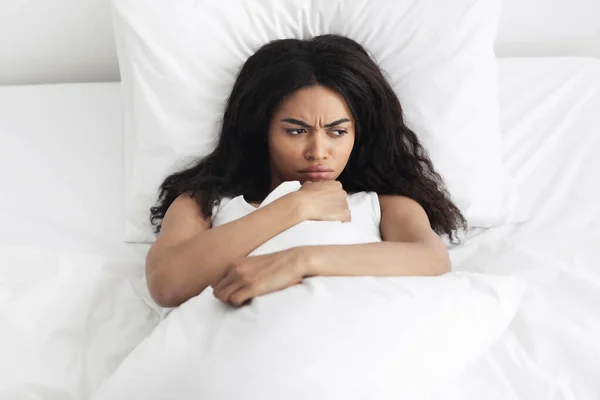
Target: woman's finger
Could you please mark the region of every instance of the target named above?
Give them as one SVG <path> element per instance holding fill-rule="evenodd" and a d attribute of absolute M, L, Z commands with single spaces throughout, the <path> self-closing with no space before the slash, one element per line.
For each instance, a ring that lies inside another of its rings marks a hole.
<path fill-rule="evenodd" d="M 228 268 L 227 268 L 225 272 L 222 276 L 213 286 L 213 290 L 215 293 L 219 293 L 221 291 L 226 287 L 232 283 L 234 282 L 235 278 L 233 272 L 232 274 L 232 269 Z"/>
<path fill-rule="evenodd" d="M 236 292 L 242 289 L 246 286 L 244 282 L 238 281 L 234 282 L 233 282 L 228 286 L 224 288 L 220 292 L 218 297 L 224 302 L 226 303 L 230 303 L 231 296 Z"/>
<path fill-rule="evenodd" d="M 252 298 L 250 289 L 247 287 L 243 287 L 232 294 L 229 299 L 228 303 L 236 307 L 240 307 L 246 303 Z"/>

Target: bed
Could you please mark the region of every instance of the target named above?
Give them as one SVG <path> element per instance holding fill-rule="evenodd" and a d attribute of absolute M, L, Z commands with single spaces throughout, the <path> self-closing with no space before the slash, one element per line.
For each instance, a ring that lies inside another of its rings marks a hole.
<path fill-rule="evenodd" d="M 116 83 L 0 87 L 0 221 L 0 399 L 86 399 L 160 322 L 161 311 L 149 298 L 144 279 L 144 261 L 149 245 L 123 242 L 123 149 L 120 85 Z M 600 119 L 600 60 L 588 58 L 498 58 L 502 131 L 505 144 L 505 160 L 521 190 L 521 201 L 533 210 L 531 219 L 525 223 L 470 231 L 462 244 L 450 250 L 454 270 L 483 272 L 522 277 L 529 285 L 511 327 L 493 347 L 444 391 L 447 399 L 591 400 L 600 398 L 600 264 L 597 257 L 600 246 Z"/>

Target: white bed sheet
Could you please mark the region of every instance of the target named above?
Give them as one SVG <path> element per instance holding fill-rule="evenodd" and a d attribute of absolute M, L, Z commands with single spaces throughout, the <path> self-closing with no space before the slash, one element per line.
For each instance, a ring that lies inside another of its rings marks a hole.
<path fill-rule="evenodd" d="M 158 314 L 149 300 L 143 277 L 143 261 L 148 246 L 122 243 L 123 193 L 121 120 L 119 86 L 113 83 L 0 88 L 0 223 L 0 399 L 85 399 L 158 322 Z M 506 159 L 520 187 L 523 201 L 533 207 L 533 219 L 521 225 L 473 231 L 464 245 L 451 251 L 455 269 L 519 275 L 530 284 L 516 319 L 504 337 L 456 383 L 443 391 L 445 399 L 597 400 L 600 396 L 600 286 L 600 265 L 597 254 L 600 247 L 600 179 L 596 178 L 600 170 L 600 61 L 579 59 L 499 59 L 502 121 L 506 147 Z"/>
<path fill-rule="evenodd" d="M 100 83 L 9 87 L 0 87 L 0 277 L 0 400 L 35 399 L 84 399 L 158 323 L 158 313 L 151 308 L 143 275 L 144 257 L 149 246 L 129 244 L 122 241 L 123 213 L 123 147 L 120 87 L 119 83 Z"/>
<path fill-rule="evenodd" d="M 474 232 L 466 244 L 452 251 L 455 269 L 522 276 L 529 284 L 520 309 L 509 330 L 488 355 L 463 375 L 463 379 L 445 393 L 446 398 L 466 399 L 579 400 L 596 400 L 600 398 L 600 266 L 600 177 L 600 60 L 563 58 L 559 59 L 500 59 L 499 64 L 502 127 L 507 149 L 506 160 L 520 187 L 522 200 L 532 207 L 532 219 L 522 225 Z"/>

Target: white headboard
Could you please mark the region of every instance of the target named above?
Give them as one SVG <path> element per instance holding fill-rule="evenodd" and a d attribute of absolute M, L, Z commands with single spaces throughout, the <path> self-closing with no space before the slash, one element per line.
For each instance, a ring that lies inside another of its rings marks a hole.
<path fill-rule="evenodd" d="M 0 85 L 65 82 L 110 81 L 119 80 L 116 52 L 113 39 L 108 0 L 1 0 L 0 13 Z M 503 14 L 496 48 L 498 56 L 537 56 L 584 55 L 600 57 L 600 0 L 504 0 Z"/>

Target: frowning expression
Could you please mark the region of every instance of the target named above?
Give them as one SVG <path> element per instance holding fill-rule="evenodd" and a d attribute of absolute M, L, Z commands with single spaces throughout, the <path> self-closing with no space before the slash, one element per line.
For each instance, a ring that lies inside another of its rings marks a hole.
<path fill-rule="evenodd" d="M 298 180 L 302 183 L 306 181 L 329 180 L 337 179 L 346 166 L 353 148 L 355 136 L 355 122 L 343 97 L 335 91 L 320 85 L 314 85 L 300 90 L 286 97 L 275 111 L 271 119 L 268 135 L 272 189 L 283 181 Z"/>

